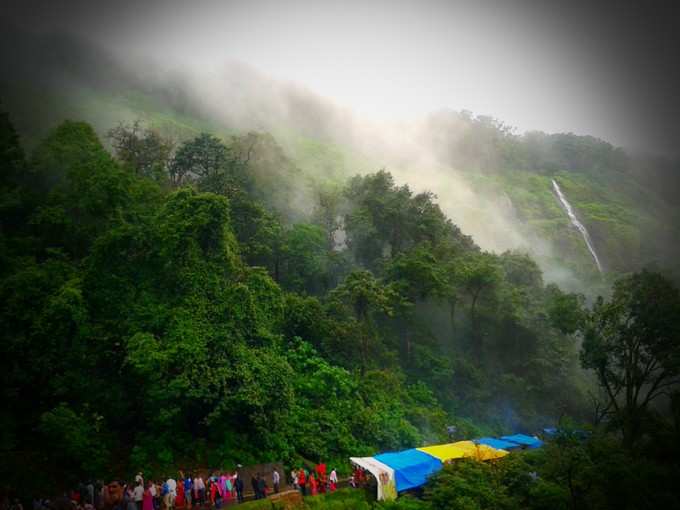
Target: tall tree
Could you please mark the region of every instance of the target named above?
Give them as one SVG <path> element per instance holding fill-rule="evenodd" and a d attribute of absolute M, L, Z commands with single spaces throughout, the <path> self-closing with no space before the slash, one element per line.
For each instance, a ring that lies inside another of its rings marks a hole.
<path fill-rule="evenodd" d="M 164 137 L 156 130 L 144 126 L 137 120 L 130 125 L 122 123 L 108 131 L 108 137 L 111 141 L 117 157 L 120 161 L 130 166 L 137 174 L 163 182 L 167 177 L 168 168 L 175 145 L 174 141 L 169 138 Z"/>
<path fill-rule="evenodd" d="M 480 299 L 484 293 L 489 293 L 499 281 L 501 277 L 500 269 L 493 255 L 486 253 L 479 255 L 473 255 L 468 257 L 462 263 L 460 270 L 462 284 L 469 296 L 470 300 L 470 310 L 469 308 L 472 342 L 472 348 L 477 362 L 481 361 L 483 349 L 483 335 L 479 332 L 478 314 L 478 310 Z"/>
<path fill-rule="evenodd" d="M 169 167 L 170 175 L 173 185 L 180 186 L 193 180 L 201 179 L 214 179 L 221 173 L 229 162 L 231 157 L 228 148 L 215 136 L 202 132 L 198 137 L 186 142 L 179 147 Z"/>
<path fill-rule="evenodd" d="M 658 273 L 644 271 L 621 279 L 615 283 L 612 297 L 607 303 L 600 297 L 582 327 L 584 338 L 581 354 L 583 367 L 594 370 L 599 382 L 608 396 L 606 410 L 620 428 L 627 447 L 633 448 L 643 432 L 643 424 L 652 402 L 680 383 L 680 294 L 673 283 Z"/>
<path fill-rule="evenodd" d="M 34 152 L 31 162 L 32 188 L 39 201 L 29 221 L 39 233 L 45 248 L 63 248 L 77 258 L 83 257 L 97 235 L 137 209 L 132 204 L 133 176 L 123 170 L 104 148 L 91 125 L 80 122 L 66 121 L 53 130 L 45 140 L 40 143 Z"/>
<path fill-rule="evenodd" d="M 342 197 L 338 191 L 331 189 L 322 189 L 318 191 L 318 202 L 313 213 L 314 221 L 323 228 L 326 240 L 326 247 L 329 252 L 335 250 L 336 246 L 335 234 L 341 228 L 340 215 L 340 208 Z"/>
<path fill-rule="evenodd" d="M 281 283 L 284 288 L 300 293 L 319 294 L 328 289 L 329 282 L 328 273 L 329 260 L 328 260 L 323 229 L 317 225 L 303 224 L 297 224 L 285 232 L 283 242 L 284 242 L 282 258 L 284 269 L 281 275 Z"/>
<path fill-rule="evenodd" d="M 381 313 L 392 316 L 393 310 L 393 304 L 397 298 L 395 291 L 390 287 L 384 285 L 369 272 L 357 270 L 350 273 L 340 285 L 329 294 L 330 301 L 347 306 L 351 309 L 355 317 L 361 326 L 360 351 L 362 377 L 367 369 L 370 342 L 375 339 L 374 314 Z"/>
<path fill-rule="evenodd" d="M 21 192 L 18 193 L 20 183 L 25 177 L 26 166 L 24 153 L 19 141 L 19 137 L 11 122 L 7 113 L 0 111 L 0 235 L 8 236 L 18 231 L 24 226 L 28 207 L 22 201 Z M 0 266 L 6 268 L 9 262 L 5 258 L 4 240 L 0 240 Z"/>
<path fill-rule="evenodd" d="M 433 254 L 429 243 L 424 243 L 411 250 L 400 254 L 390 261 L 386 268 L 387 276 L 395 288 L 404 299 L 405 306 L 401 306 L 397 321 L 401 323 L 398 328 L 399 334 L 407 362 L 410 361 L 412 348 L 412 333 L 407 326 L 415 321 L 413 314 L 413 305 L 432 297 L 438 298 L 446 293 L 447 284 L 444 270 Z"/>
<path fill-rule="evenodd" d="M 22 170 L 25 163 L 24 153 L 19 141 L 19 137 L 10 121 L 7 113 L 0 110 L 0 186 L 4 187 L 8 184 L 15 185 L 17 180 L 19 171 Z"/>

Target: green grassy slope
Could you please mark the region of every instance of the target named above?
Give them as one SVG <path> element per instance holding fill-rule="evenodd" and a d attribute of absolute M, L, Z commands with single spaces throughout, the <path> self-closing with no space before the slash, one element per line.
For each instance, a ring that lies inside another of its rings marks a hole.
<path fill-rule="evenodd" d="M 180 142 L 192 138 L 202 132 L 208 132 L 226 140 L 240 132 L 224 125 L 174 110 L 148 94 L 133 91 L 123 94 L 102 93 L 88 88 L 72 89 L 62 92 L 48 91 L 28 86 L 21 86 L 3 90 L 3 101 L 9 108 L 12 119 L 22 136 L 23 143 L 30 149 L 53 128 L 65 119 L 82 120 L 91 124 L 106 144 L 106 131 L 120 123 L 128 123 L 139 119 L 149 126 Z M 273 135 L 299 169 L 309 176 L 322 176 L 332 183 L 340 184 L 350 175 L 378 170 L 378 165 L 367 157 L 340 145 L 307 137 L 284 127 L 272 130 Z"/>
<path fill-rule="evenodd" d="M 535 235 L 548 241 L 552 247 L 556 261 L 579 274 L 596 275 L 597 270 L 579 232 L 572 225 L 553 192 L 550 177 L 526 171 L 515 171 L 502 174 L 467 175 L 475 190 L 488 193 L 505 194 L 511 201 L 513 210 L 529 237 Z"/>
<path fill-rule="evenodd" d="M 500 195 L 507 194 L 519 219 L 528 231 L 550 241 L 554 248 L 555 255 L 560 262 L 583 276 L 597 277 L 595 264 L 580 234 L 571 224 L 553 191 L 551 179 L 555 179 L 580 220 L 587 227 L 606 273 L 624 273 L 659 260 L 659 250 L 654 247 L 656 238 L 671 235 L 672 225 L 667 225 L 667 220 L 674 213 L 660 198 L 625 175 L 599 175 L 587 172 L 559 172 L 552 175 L 545 175 L 530 171 L 514 170 L 495 174 L 468 175 L 475 189 L 494 192 Z"/>
<path fill-rule="evenodd" d="M 556 262 L 586 279 L 598 277 L 594 263 L 579 232 L 572 227 L 552 190 L 550 179 L 555 178 L 582 221 L 589 230 L 606 270 L 612 273 L 621 273 L 643 266 L 656 256 L 653 237 L 657 235 L 673 236 L 672 227 L 663 223 L 672 213 L 655 194 L 645 189 L 625 174 L 599 174 L 595 172 L 559 172 L 550 176 L 530 171 L 514 170 L 492 173 L 464 173 L 465 177 L 474 189 L 494 194 L 501 200 L 509 199 L 528 236 L 548 240 Z M 23 86 L 3 91 L 4 103 L 10 106 L 10 113 L 28 148 L 32 146 L 64 118 L 83 120 L 93 125 L 104 141 L 108 129 L 120 122 L 129 122 L 138 119 L 179 141 L 188 139 L 205 130 L 226 139 L 238 132 L 229 127 L 175 110 L 149 94 L 133 91 L 122 94 L 98 91 L 87 88 L 73 89 L 59 93 Z M 286 126 L 271 130 L 272 134 L 303 174 L 312 179 L 330 184 L 341 184 L 348 176 L 377 170 L 381 166 L 367 155 L 360 154 L 342 145 L 305 136 Z"/>

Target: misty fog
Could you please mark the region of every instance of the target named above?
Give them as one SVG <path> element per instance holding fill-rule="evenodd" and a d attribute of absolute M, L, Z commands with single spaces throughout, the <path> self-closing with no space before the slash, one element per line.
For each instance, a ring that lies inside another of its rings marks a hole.
<path fill-rule="evenodd" d="M 523 136 L 521 129 L 588 133 L 637 148 L 648 143 L 639 135 L 643 120 L 630 100 L 623 109 L 592 72 L 597 56 L 587 57 L 583 42 L 566 40 L 563 28 L 546 37 L 547 27 L 557 22 L 526 6 L 511 9 L 432 2 L 430 12 L 408 1 L 391 10 L 382 2 L 348 11 L 339 5 L 318 9 L 308 2 L 295 2 L 293 8 L 283 11 L 270 2 L 257 2 L 249 10 L 239 3 L 202 2 L 199 10 L 180 5 L 173 9 L 151 3 L 138 11 L 125 4 L 105 10 L 79 6 L 76 16 L 40 5 L 47 18 L 36 22 L 33 10 L 15 6 L 7 8 L 5 37 L 21 43 L 4 46 L 6 68 L 29 82 L 60 90 L 65 97 L 105 89 L 115 94 L 134 89 L 181 113 L 207 120 L 230 132 L 270 132 L 294 161 L 296 146 L 290 139 L 299 135 L 344 147 L 357 156 L 335 179 L 386 169 L 417 192 L 432 191 L 446 214 L 483 249 L 498 252 L 517 250 L 529 252 L 539 263 L 547 279 L 573 289 L 584 286 L 561 260 L 559 250 L 520 219 L 506 191 L 475 186 L 466 168 L 494 168 L 494 162 L 479 161 L 479 156 L 451 153 L 470 141 L 465 115 L 487 115 L 510 124 L 512 136 Z M 87 118 L 102 134 L 116 123 L 144 119 L 144 113 L 124 106 L 107 118 Z M 314 186 L 308 174 L 300 180 L 297 206 L 305 215 L 314 208 Z M 324 168 L 309 168 L 306 173 L 322 175 Z M 573 20 L 582 14 L 575 8 Z M 104 27 L 107 14 L 112 22 Z"/>

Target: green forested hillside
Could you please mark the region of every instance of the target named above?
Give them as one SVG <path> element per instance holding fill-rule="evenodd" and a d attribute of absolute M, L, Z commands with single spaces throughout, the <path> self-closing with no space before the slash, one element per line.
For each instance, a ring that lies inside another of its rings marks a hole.
<path fill-rule="evenodd" d="M 3 480 L 24 495 L 59 491 L 85 478 L 115 476 L 141 469 L 155 478 L 178 469 L 282 461 L 288 466 L 325 461 L 346 470 L 345 458 L 443 441 L 453 423 L 461 438 L 515 431 L 531 432 L 559 422 L 561 433 L 542 453 L 512 456 L 493 467 L 466 461 L 447 467 L 426 486 L 423 500 L 404 497 L 386 508 L 565 508 L 588 501 L 596 508 L 614 508 L 624 500 L 672 506 L 673 450 L 663 450 L 677 432 L 667 414 L 650 405 L 677 376 L 678 290 L 660 276 L 648 272 L 617 283 L 611 305 L 599 300 L 592 312 L 583 307 L 583 298 L 545 284 L 537 264 L 524 253 L 485 253 L 440 211 L 431 193 L 414 193 L 384 171 L 348 179 L 341 186 L 313 190 L 314 206 L 307 216 L 294 216 L 287 207 L 300 173 L 286 158 L 271 135 L 235 136 L 228 145 L 204 132 L 169 151 L 170 140 L 139 126 L 119 126 L 111 135 L 116 158 L 110 156 L 89 124 L 67 120 L 26 153 L 6 114 L 0 117 L 1 206 L 0 282 L 3 403 L 8 411 L 2 419 Z M 584 338 L 580 362 L 595 373 L 602 389 L 617 378 L 618 337 L 608 324 L 632 324 L 654 351 L 640 351 L 640 363 L 663 360 L 663 370 L 650 369 L 657 382 L 616 413 L 598 395 L 595 381 L 578 367 L 576 338 Z M 374 503 L 362 492 L 344 492 L 304 503 L 313 508 L 367 508 Z M 564 417 L 596 423 L 610 416 L 589 440 Z M 625 451 L 607 430 L 623 430 Z M 621 322 L 617 314 L 626 312 L 637 319 Z"/>
<path fill-rule="evenodd" d="M 491 117 L 441 110 L 407 126 L 375 126 L 307 90 L 275 80 L 243 64 L 229 64 L 216 73 L 178 72 L 161 67 L 158 62 L 116 59 L 110 52 L 72 36 L 28 34 L 10 25 L 2 27 L 13 44 L 1 47 L 0 99 L 9 111 L 26 147 L 32 148 L 62 121 L 69 119 L 90 122 L 106 147 L 110 147 L 106 133 L 119 123 L 141 122 L 180 143 L 208 131 L 229 144 L 231 136 L 252 132 L 270 133 L 300 178 L 290 185 L 298 191 L 293 216 L 308 215 L 312 204 L 308 189 L 342 186 L 345 180 L 355 175 L 399 168 L 399 182 L 417 183 L 423 169 L 421 159 L 438 168 L 434 175 L 444 187 L 448 173 L 486 194 L 471 199 L 510 206 L 512 219 L 502 227 L 515 230 L 520 243 L 506 243 L 503 248 L 530 251 L 550 280 L 564 285 L 577 280 L 574 289 L 595 285 L 582 291 L 592 295 L 604 290 L 616 276 L 648 266 L 677 274 L 678 246 L 678 162 L 657 157 L 633 154 L 597 138 L 564 133 L 527 132 L 518 136 L 512 128 Z M 581 221 L 589 229 L 606 274 L 600 278 L 578 232 L 570 225 L 551 188 L 552 177 L 559 182 Z M 476 214 L 475 203 L 447 203 L 446 213 L 455 220 L 465 214 Z M 504 237 L 489 224 L 489 232 L 466 232 L 477 237 Z M 507 209 L 502 209 L 494 215 L 507 215 Z M 445 190 L 431 189 L 437 195 Z"/>
<path fill-rule="evenodd" d="M 0 443 L 3 481 L 27 494 L 58 490 L 85 478 L 118 475 L 140 469 L 157 476 L 183 468 L 282 461 L 288 466 L 323 460 L 345 470 L 347 457 L 444 441 L 452 424 L 461 438 L 538 429 L 575 420 L 595 427 L 592 442 L 567 434 L 544 453 L 504 462 L 498 471 L 465 464 L 448 468 L 425 489 L 425 500 L 401 499 L 397 506 L 416 508 L 562 508 L 596 498 L 595 508 L 614 508 L 621 501 L 610 494 L 646 493 L 644 501 L 670 501 L 668 478 L 678 468 L 658 444 L 677 438 L 677 397 L 664 400 L 677 375 L 674 350 L 677 292 L 649 272 L 615 281 L 621 275 L 649 266 L 673 275 L 677 265 L 677 205 L 662 184 L 668 168 L 635 158 L 601 140 L 567 134 L 516 134 L 492 118 L 449 112 L 433 115 L 418 132 L 419 146 L 444 182 L 471 187 L 473 199 L 496 205 L 525 243 L 520 251 L 488 252 L 455 223 L 460 210 L 477 211 L 476 203 L 448 203 L 444 212 L 433 188 L 415 191 L 403 182 L 425 170 L 403 153 L 391 159 L 380 136 L 358 142 L 343 119 L 325 123 L 333 111 L 304 95 L 301 108 L 254 129 L 241 127 L 197 103 L 177 81 L 165 85 L 125 75 L 103 57 L 95 56 L 103 76 L 85 81 L 80 70 L 60 83 L 19 80 L 0 84 L 7 113 L 0 118 L 1 208 L 0 282 L 3 403 Z M 617 345 L 604 342 L 625 307 L 644 317 L 644 336 L 659 333 L 660 340 L 641 355 L 642 371 L 617 380 Z M 551 187 L 554 178 L 591 234 L 606 271 L 600 276 L 579 232 L 573 228 Z M 619 408 L 602 392 L 660 370 L 659 387 L 643 378 L 632 401 Z M 348 495 L 348 505 L 369 506 L 363 495 Z M 621 431 L 626 450 L 618 453 L 615 431 Z M 647 182 L 643 169 L 655 170 L 656 180 Z M 611 306 L 594 296 L 613 293 Z M 611 474 L 612 466 L 624 463 L 630 468 Z M 538 471 L 540 484 L 527 482 Z M 642 311 L 634 303 L 653 303 Z"/>
<path fill-rule="evenodd" d="M 430 151 L 438 156 L 441 175 L 452 171 L 488 200 L 510 205 L 518 232 L 528 240 L 521 249 L 532 252 L 544 269 L 555 267 L 558 273 L 567 270 L 582 283 L 602 281 L 587 293 L 601 292 L 616 275 L 650 266 L 676 272 L 678 255 L 676 239 L 679 210 L 647 175 L 653 175 L 656 168 L 650 161 L 633 159 L 605 142 L 588 137 L 531 133 L 518 137 L 501 124 L 485 117 L 449 113 L 454 121 L 441 119 L 442 113 L 428 124 L 426 134 L 431 141 Z M 162 97 L 146 91 L 122 90 L 105 91 L 88 86 L 71 88 L 60 93 L 23 87 L 5 89 L 6 102 L 12 104 L 13 116 L 28 148 L 34 146 L 49 128 L 68 118 L 83 119 L 92 124 L 105 144 L 111 144 L 106 133 L 119 123 L 130 123 L 136 120 L 179 143 L 207 130 L 228 143 L 232 136 L 243 136 L 247 131 L 226 124 L 217 117 L 199 113 L 192 104 L 179 108 L 163 102 Z M 338 187 L 349 177 L 390 166 L 390 161 L 352 146 L 350 142 L 334 141 L 331 135 L 311 132 L 303 127 L 278 121 L 269 127 L 274 143 L 268 142 L 276 154 L 268 156 L 270 165 L 275 158 L 294 169 L 298 176 L 287 184 L 295 188 L 298 198 L 287 213 L 298 217 L 311 212 L 311 190 L 327 186 Z M 552 188 L 551 179 L 555 179 L 590 233 L 607 275 L 601 278 L 579 232 L 571 225 Z M 418 167 L 406 166 L 400 175 L 418 174 Z M 532 239 L 538 240 L 543 249 L 537 249 Z M 460 136 L 461 124 L 465 126 L 465 136 Z"/>
<path fill-rule="evenodd" d="M 191 464 L 341 459 L 349 455 L 410 446 L 441 438 L 447 424 L 458 423 L 462 431 L 475 432 L 468 419 L 489 430 L 532 427 L 552 422 L 564 409 L 577 416 L 583 412 L 581 393 L 586 383 L 576 368 L 573 324 L 554 310 L 578 310 L 577 300 L 544 283 L 535 262 L 520 253 L 484 254 L 443 215 L 429 194 L 414 194 L 385 172 L 350 179 L 340 190 L 321 193 L 308 220 L 294 222 L 276 209 L 286 175 L 257 174 L 249 164 L 260 160 L 252 154 L 244 161 L 239 138 L 228 146 L 206 133 L 179 146 L 173 158 L 143 166 L 118 144 L 118 161 L 110 157 L 89 125 L 69 121 L 56 128 L 25 157 L 6 115 L 3 119 L 2 282 L 3 354 L 9 365 L 3 374 L 4 401 L 12 411 L 3 424 L 3 447 L 11 457 L 12 479 L 40 461 L 45 484 L 63 481 L 58 465 L 71 465 L 68 477 L 107 473 L 116 466 L 143 466 L 152 471 L 184 463 Z M 128 141 L 151 133 L 127 131 Z"/>
<path fill-rule="evenodd" d="M 651 265 L 677 273 L 678 247 L 672 240 L 677 234 L 678 208 L 672 193 L 661 192 L 663 179 L 671 189 L 677 180 L 677 162 L 663 165 L 652 159 L 636 158 L 604 141 L 588 136 L 531 132 L 518 136 L 509 128 L 497 120 L 487 117 L 452 112 L 434 115 L 429 126 L 432 131 L 445 133 L 434 145 L 443 160 L 454 168 L 460 168 L 477 189 L 494 192 L 500 202 L 509 199 L 516 214 L 526 231 L 538 239 L 549 240 L 553 255 L 560 259 L 561 264 L 587 280 L 597 276 L 596 268 L 579 232 L 571 226 L 552 189 L 551 180 L 557 181 L 580 220 L 589 231 L 605 269 L 605 281 L 613 276 Z"/>
<path fill-rule="evenodd" d="M 470 23 L 469 42 L 449 53 L 431 18 L 420 38 L 408 5 L 396 10 L 406 23 L 391 23 L 383 6 L 348 29 L 343 20 L 359 7 L 259 5 L 251 11 L 229 2 L 228 15 L 197 23 L 213 6 L 164 6 L 147 22 L 153 5 L 55 5 L 23 14 L 23 3 L 0 8 L 0 369 L 0 510 L 41 510 L 89 510 L 140 510 L 190 508 L 169 486 L 202 475 L 214 500 L 193 505 L 195 510 L 221 510 L 215 474 L 238 471 L 241 481 L 257 465 L 275 465 L 285 473 L 323 463 L 340 474 L 340 491 L 298 498 L 298 508 L 400 510 L 602 510 L 680 508 L 680 161 L 621 148 L 593 136 L 570 133 L 519 132 L 494 117 L 447 109 L 400 122 L 367 118 L 295 83 L 278 80 L 241 62 L 218 64 L 224 55 L 247 55 L 237 45 L 205 43 L 256 35 L 251 50 L 277 58 L 280 43 L 301 34 L 292 64 L 281 57 L 280 77 L 314 53 L 343 74 L 336 87 L 369 97 L 367 84 L 382 83 L 386 111 L 425 103 L 384 88 L 404 83 L 443 99 L 460 94 L 454 85 L 473 75 L 482 94 L 500 94 L 512 102 L 528 75 L 521 59 L 499 69 L 501 80 L 483 80 L 502 52 L 474 57 L 473 49 L 498 48 L 487 29 L 507 40 L 532 41 L 522 29 L 511 37 L 494 28 L 498 8 L 481 29 Z M 431 463 L 432 474 L 409 483 L 394 480 L 395 501 L 376 502 L 375 478 L 350 489 L 350 456 L 368 456 L 469 439 L 461 456 Z M 604 93 L 608 65 L 601 65 L 576 96 L 555 94 L 549 79 L 526 105 L 582 95 L 581 110 Z M 526 111 L 546 125 L 608 126 L 584 121 L 621 104 L 620 118 L 635 117 L 620 79 L 609 104 L 552 122 Z M 563 60 L 546 41 L 547 18 L 538 24 L 543 33 L 526 56 L 570 72 L 578 59 Z M 481 461 L 486 437 L 521 434 L 542 436 L 503 451 Z M 119 502 L 119 491 L 141 471 L 146 482 L 167 480 L 162 504 L 139 486 Z M 441 84 L 401 66 L 413 57 L 423 71 L 442 58 Z M 336 60 L 337 48 L 357 49 L 376 61 L 358 72 L 355 58 Z M 333 27 L 315 42 L 311 23 L 296 28 L 311 13 L 315 29 L 331 19 Z M 266 497 L 241 504 L 245 508 L 274 510 L 280 503 Z M 668 104 L 645 102 L 649 111 L 667 118 Z M 391 26 L 385 39 L 372 29 L 385 19 Z M 460 34 L 444 15 L 443 32 Z M 624 138 L 642 129 L 608 130 Z M 573 103 L 566 101 L 550 111 L 560 115 Z M 323 84 L 323 66 L 309 62 Z M 428 39 L 437 44 L 436 51 L 421 51 Z M 396 66 L 381 67 L 394 55 Z"/>

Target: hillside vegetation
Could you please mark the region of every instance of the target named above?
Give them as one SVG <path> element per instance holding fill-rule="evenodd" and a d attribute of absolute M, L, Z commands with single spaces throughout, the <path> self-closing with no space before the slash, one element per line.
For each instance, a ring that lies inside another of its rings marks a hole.
<path fill-rule="evenodd" d="M 338 458 L 441 439 L 447 423 L 473 418 L 490 429 L 550 423 L 564 408 L 578 416 L 582 411 L 572 326 L 552 322 L 553 308 L 578 303 L 552 286 L 546 287 L 533 260 L 519 253 L 484 253 L 441 213 L 429 194 L 415 194 L 383 172 L 349 180 L 341 190 L 323 192 L 307 222 L 288 222 L 273 204 L 288 202 L 290 190 L 251 151 L 246 162 L 238 138 L 229 147 L 207 134 L 179 146 L 172 161 L 134 159 L 119 146 L 119 162 L 111 158 L 87 123 L 65 122 L 40 143 L 25 162 L 10 125 L 3 127 L 11 171 L 4 175 L 2 260 L 3 344 L 10 367 L 2 374 L 6 400 L 14 411 L 3 428 L 6 445 L 27 445 L 15 462 L 33 464 L 48 443 L 48 462 L 73 464 L 72 476 L 109 468 L 114 461 L 161 468 L 182 460 L 201 463 Z M 46 441 L 34 452 L 27 437 L 37 430 Z M 340 229 L 345 237 L 341 246 L 335 240 Z M 248 148 L 261 147 L 251 139 Z"/>
<path fill-rule="evenodd" d="M 377 137 L 361 143 L 347 132 L 344 117 L 317 98 L 298 93 L 298 105 L 257 130 L 227 121 L 219 102 L 200 103 L 176 81 L 163 88 L 159 82 L 117 73 L 114 63 L 95 53 L 90 59 L 109 72 L 82 81 L 82 70 L 65 68 L 62 84 L 2 85 L 10 112 L 0 114 L 0 346 L 5 365 L 0 374 L 4 410 L 0 418 L 1 478 L 25 496 L 59 491 L 82 480 L 142 471 L 157 478 L 184 469 L 282 462 L 288 467 L 322 461 L 346 471 L 346 458 L 446 441 L 452 424 L 460 437 L 535 431 L 559 424 L 561 434 L 541 453 L 514 456 L 493 465 L 464 462 L 447 467 L 427 485 L 421 498 L 401 497 L 391 508 L 568 508 L 673 507 L 678 469 L 680 296 L 672 278 L 677 262 L 677 203 L 663 187 L 667 166 L 652 166 L 658 180 L 646 181 L 639 169 L 650 164 L 593 137 L 537 133 L 517 135 L 494 119 L 450 112 L 433 115 L 417 130 L 435 174 L 474 191 L 471 202 L 442 206 L 435 189 L 415 189 L 399 177 L 430 171 L 400 152 L 394 173 L 381 166 L 386 147 Z M 481 211 L 481 201 L 502 212 L 527 249 L 485 250 L 477 243 L 482 232 L 464 231 L 458 218 Z M 550 188 L 557 180 L 591 234 L 606 269 L 601 276 Z M 360 492 L 328 497 L 328 507 L 374 504 Z"/>
<path fill-rule="evenodd" d="M 551 279 L 570 286 L 566 277 L 553 277 L 553 272 L 569 271 L 572 278 L 595 285 L 588 293 L 602 292 L 617 275 L 652 266 L 677 273 L 678 248 L 676 243 L 679 208 L 665 192 L 665 186 L 656 184 L 659 174 L 672 186 L 674 174 L 649 160 L 634 159 L 603 141 L 587 137 L 534 133 L 518 136 L 493 119 L 463 113 L 440 113 L 431 117 L 425 132 L 428 150 L 437 155 L 440 176 L 445 179 L 447 173 L 457 176 L 479 195 L 479 201 L 489 200 L 507 207 L 515 229 L 526 239 L 518 248 L 530 251 Z M 113 126 L 140 120 L 148 127 L 179 143 L 190 139 L 202 132 L 210 132 L 225 141 L 248 132 L 217 117 L 197 111 L 195 106 L 189 106 L 182 112 L 146 92 L 109 92 L 85 87 L 58 94 L 22 88 L 5 93 L 29 148 L 63 119 L 83 119 L 91 123 L 107 144 L 106 132 Z M 391 161 L 357 146 L 350 140 L 333 141 L 333 135 L 278 121 L 270 127 L 277 146 L 299 173 L 299 178 L 290 184 L 300 190 L 297 215 L 309 213 L 311 189 L 332 185 L 338 187 L 351 176 L 373 172 L 382 167 L 390 167 Z M 571 224 L 552 190 L 551 178 L 557 181 L 580 219 L 588 229 L 607 274 L 598 285 L 597 270 L 580 234 Z M 447 211 L 449 215 L 474 214 L 475 204 L 453 204 Z M 407 164 L 400 173 L 401 177 L 418 174 L 418 168 Z"/>

